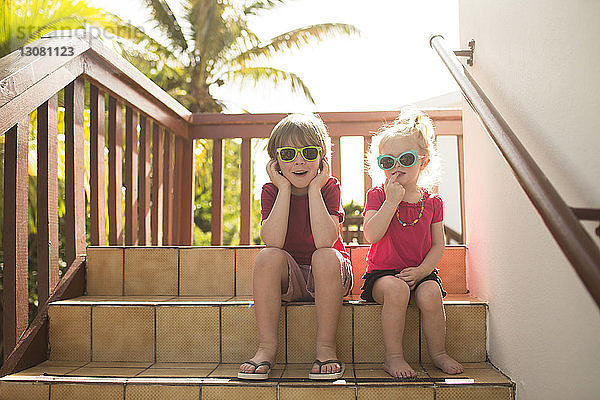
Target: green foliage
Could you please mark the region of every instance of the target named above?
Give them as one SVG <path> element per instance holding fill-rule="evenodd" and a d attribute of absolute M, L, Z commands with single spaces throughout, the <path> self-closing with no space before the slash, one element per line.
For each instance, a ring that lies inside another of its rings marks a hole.
<path fill-rule="evenodd" d="M 357 215 L 362 215 L 363 210 L 363 206 L 359 203 L 355 203 L 352 199 L 351 202 L 344 205 L 343 206 L 344 211 L 346 216 Z"/>
<path fill-rule="evenodd" d="M 241 141 L 235 140 L 224 140 L 224 163 L 223 176 L 224 186 L 223 195 L 224 199 L 223 210 L 223 245 L 239 245 L 240 221 L 241 208 L 239 194 L 241 190 L 240 174 L 241 152 Z M 210 245 L 212 190 L 211 180 L 212 162 L 212 146 L 212 141 L 206 140 L 198 140 L 195 152 L 195 205 L 193 214 L 194 224 L 194 245 Z M 252 214 L 251 229 L 252 243 L 257 244 L 261 243 L 259 232 L 260 228 L 260 204 L 259 200 L 252 198 Z"/>

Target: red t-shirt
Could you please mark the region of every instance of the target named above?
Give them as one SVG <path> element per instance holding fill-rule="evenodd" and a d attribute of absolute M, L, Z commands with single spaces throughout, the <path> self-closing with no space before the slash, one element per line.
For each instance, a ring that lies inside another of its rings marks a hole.
<path fill-rule="evenodd" d="M 297 196 L 292 194 L 290 197 L 290 205 L 287 232 L 283 249 L 286 251 L 295 259 L 298 264 L 305 265 L 311 264 L 312 254 L 316 249 L 311 229 L 309 210 L 308 194 Z M 341 195 L 339 181 L 335 178 L 331 176 L 321 190 L 325 205 L 330 215 L 338 216 L 340 223 L 344 221 L 344 212 L 340 202 Z M 278 193 L 278 189 L 274 184 L 269 182 L 263 185 L 261 197 L 261 207 L 262 221 L 268 218 Z M 337 250 L 348 259 L 350 257 L 345 248 L 340 235 L 332 247 Z"/>
<path fill-rule="evenodd" d="M 384 236 L 377 242 L 371 245 L 367 258 L 367 272 L 385 269 L 401 269 L 419 266 L 431 248 L 431 224 L 443 221 L 443 203 L 440 197 L 424 191 L 423 196 L 424 207 L 423 214 L 417 223 L 412 226 L 402 226 L 395 215 L 392 219 Z M 382 185 L 370 189 L 367 194 L 364 212 L 371 210 L 378 210 L 386 198 L 384 189 Z M 398 207 L 400 219 L 404 222 L 409 223 L 417 218 L 420 212 L 421 202 L 409 203 L 402 201 Z"/>

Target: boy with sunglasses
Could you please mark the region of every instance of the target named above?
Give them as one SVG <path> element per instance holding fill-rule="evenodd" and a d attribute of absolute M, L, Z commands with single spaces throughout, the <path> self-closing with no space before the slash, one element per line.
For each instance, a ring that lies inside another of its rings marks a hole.
<path fill-rule="evenodd" d="M 402 113 L 392 125 L 383 127 L 373 140 L 371 147 L 371 159 L 376 159 L 376 166 L 384 172 L 386 179 L 383 185 L 373 187 L 368 191 L 364 212 L 364 236 L 371 244 L 367 259 L 367 265 L 361 297 L 365 300 L 382 304 L 382 327 L 385 351 L 384 369 L 391 375 L 398 378 L 416 378 L 416 373 L 404 359 L 402 346 L 406 311 L 411 295 L 421 311 L 423 329 L 432 363 L 449 375 L 463 372 L 463 366 L 446 354 L 445 341 L 445 318 L 442 299 L 445 294 L 435 268 L 441 259 L 445 246 L 443 223 L 443 206 L 441 198 L 428 192 L 422 175 L 432 175 L 433 170 L 431 161 L 436 159 L 435 142 L 432 122 L 427 116 L 417 111 Z"/>
<path fill-rule="evenodd" d="M 315 301 L 317 322 L 316 359 L 309 374 L 310 379 L 337 379 L 343 376 L 345 365 L 336 358 L 336 334 L 343 296 L 350 292 L 352 285 L 352 271 L 349 257 L 341 240 L 340 225 L 344 217 L 340 201 L 340 186 L 336 178 L 330 176 L 330 169 L 326 154 L 329 136 L 322 121 L 314 115 L 291 114 L 276 125 L 270 136 L 267 148 L 271 160 L 267 163 L 267 172 L 272 182 L 263 185 L 261 199 L 262 227 L 261 236 L 267 247 L 260 251 L 255 260 L 253 288 L 254 294 L 255 315 L 258 329 L 259 347 L 254 357 L 240 366 L 239 379 L 266 379 L 274 363 L 277 349 L 279 320 L 281 301 Z"/>

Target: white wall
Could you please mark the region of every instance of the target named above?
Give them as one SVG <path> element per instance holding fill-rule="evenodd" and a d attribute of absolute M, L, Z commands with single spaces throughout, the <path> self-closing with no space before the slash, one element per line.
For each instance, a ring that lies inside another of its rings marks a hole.
<path fill-rule="evenodd" d="M 551 236 L 477 118 L 465 102 L 464 120 L 468 249 L 468 285 L 473 294 L 489 301 L 489 356 L 491 361 L 517 382 L 517 399 L 597 399 L 600 374 L 600 312 Z M 476 40 L 475 65 L 469 69 L 536 161 L 570 206 L 600 208 L 600 42 L 600 2 L 595 0 L 553 1 L 531 0 L 460 0 L 460 35 L 463 48 L 472 39 Z M 590 235 L 594 225 L 586 223 Z"/>

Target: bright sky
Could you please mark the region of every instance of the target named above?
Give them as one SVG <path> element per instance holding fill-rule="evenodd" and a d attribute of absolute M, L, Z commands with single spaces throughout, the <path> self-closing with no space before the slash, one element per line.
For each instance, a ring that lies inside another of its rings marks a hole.
<path fill-rule="evenodd" d="M 336 39 L 308 47 L 291 55 L 279 56 L 270 65 L 298 74 L 310 89 L 317 105 L 310 104 L 300 95 L 292 95 L 286 86 L 277 88 L 266 86 L 258 88 L 227 85 L 212 90 L 212 94 L 229 105 L 227 112 L 237 113 L 246 110 L 254 113 L 395 110 L 404 105 L 458 90 L 449 74 L 427 42 L 433 33 L 443 34 L 450 47 L 458 48 L 458 0 L 422 0 L 418 1 L 398 0 L 290 0 L 287 5 L 262 14 L 249 21 L 251 29 L 263 40 L 305 25 L 329 22 L 339 22 L 353 24 L 361 30 L 362 36 Z M 100 6 L 139 26 L 144 25 L 149 14 L 139 10 L 144 8 L 142 0 L 91 0 L 90 3 Z M 344 179 L 362 175 L 362 164 L 342 160 L 343 204 L 353 199 L 362 204 L 362 179 Z M 362 148 L 362 141 L 347 139 L 342 142 L 342 154 L 357 154 Z M 255 186 L 258 192 L 267 178 L 261 167 L 261 156 L 257 154 Z M 180 0 L 169 0 L 168 3 L 176 14 L 182 11 Z M 145 24 L 146 32 L 152 33 L 151 27 Z M 345 160 L 357 159 L 351 156 Z"/>

